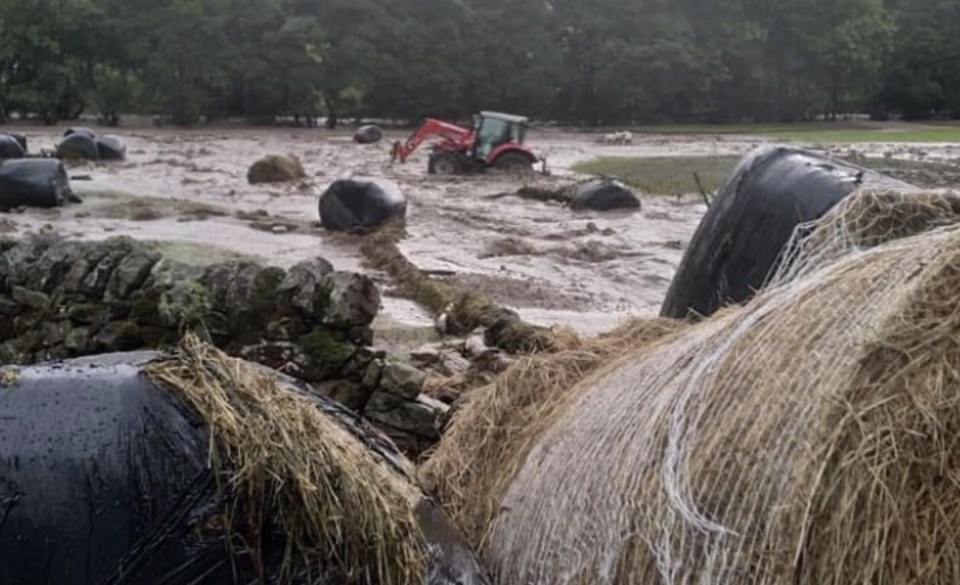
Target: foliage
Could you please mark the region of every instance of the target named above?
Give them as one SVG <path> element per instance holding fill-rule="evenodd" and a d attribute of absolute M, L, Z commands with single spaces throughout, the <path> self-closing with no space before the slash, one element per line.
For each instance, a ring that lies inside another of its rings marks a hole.
<path fill-rule="evenodd" d="M 91 105 L 106 123 L 115 123 L 124 112 L 154 113 L 183 125 L 230 116 L 271 124 L 281 117 L 309 124 L 324 115 L 331 126 L 342 118 L 374 117 L 413 121 L 425 116 L 465 119 L 480 108 L 512 111 L 538 118 L 595 125 L 669 122 L 794 122 L 858 111 L 911 118 L 960 117 L 960 4 L 952 0 L 540 0 L 123 0 L 0 0 L 0 123 L 13 112 L 51 122 L 74 118 Z"/>

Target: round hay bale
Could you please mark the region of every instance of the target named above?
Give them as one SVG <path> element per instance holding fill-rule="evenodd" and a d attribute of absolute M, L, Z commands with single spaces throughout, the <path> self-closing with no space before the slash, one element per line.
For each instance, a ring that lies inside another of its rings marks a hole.
<path fill-rule="evenodd" d="M 248 169 L 247 177 L 249 184 L 273 183 L 290 181 L 305 178 L 307 174 L 298 158 L 292 155 L 268 155 L 257 161 Z"/>
<path fill-rule="evenodd" d="M 51 208 L 63 205 L 67 201 L 74 201 L 68 175 L 62 163 L 55 159 L 19 159 L 4 161 L 0 166 L 0 209 L 10 209 L 24 206 L 31 207 Z"/>
<path fill-rule="evenodd" d="M 358 128 L 353 137 L 354 141 L 360 144 L 372 144 L 380 142 L 383 136 L 382 130 L 377 125 L 365 125 Z"/>
<path fill-rule="evenodd" d="M 817 219 L 860 186 L 916 189 L 910 185 L 853 165 L 807 151 L 783 147 L 772 146 L 758 149 L 745 156 L 710 206 L 695 233 L 675 274 L 661 308 L 661 316 L 684 318 L 691 313 L 707 317 L 725 304 L 745 302 L 759 289 L 776 266 L 776 261 L 794 230 L 801 223 Z"/>
<path fill-rule="evenodd" d="M 188 336 L 176 353 L 165 355 L 149 353 L 113 354 L 37 366 L 0 368 L 0 515 L 1 583 L 63 585 L 78 583 L 362 583 L 446 585 L 445 575 L 460 575 L 469 582 L 482 582 L 483 574 L 456 531 L 411 482 L 411 467 L 387 440 L 359 424 L 355 415 L 327 400 L 307 394 L 301 385 L 254 365 L 232 359 Z"/>
<path fill-rule="evenodd" d="M 0 134 L 0 160 L 7 159 L 17 159 L 22 158 L 26 155 L 22 145 L 14 136 L 6 134 Z"/>
<path fill-rule="evenodd" d="M 954 546 L 960 514 L 960 491 L 951 476 L 960 466 L 960 313 L 956 309 L 960 295 L 960 196 L 937 194 L 899 194 L 901 204 L 888 205 L 866 190 L 835 210 L 841 215 L 882 208 L 880 216 L 838 219 L 833 211 L 815 226 L 828 228 L 818 240 L 793 241 L 805 251 L 790 259 L 796 266 L 744 307 L 731 308 L 635 354 L 615 361 L 565 394 L 566 402 L 535 422 L 543 431 L 518 443 L 496 445 L 515 454 L 498 481 L 506 487 L 486 506 L 497 511 L 486 531 L 485 557 L 499 582 L 609 585 L 627 583 L 735 583 L 812 585 L 826 583 L 954 583 L 960 580 L 960 549 Z M 922 221 L 914 221 L 918 195 L 926 198 Z M 468 493 L 476 489 L 467 480 L 457 487 Z M 492 447 L 461 444 L 467 452 Z"/>
<path fill-rule="evenodd" d="M 63 160 L 87 160 L 94 161 L 99 160 L 100 156 L 98 147 L 95 138 L 82 133 L 73 133 L 64 138 L 58 145 L 55 153 L 55 157 Z"/>
<path fill-rule="evenodd" d="M 96 132 L 92 129 L 88 127 L 70 127 L 65 130 L 63 136 L 68 137 L 72 135 L 83 135 L 95 140 L 97 136 Z"/>
<path fill-rule="evenodd" d="M 618 209 L 632 209 L 639 210 L 641 206 L 640 199 L 627 187 L 618 181 L 604 180 L 593 180 L 578 186 L 570 201 L 570 207 L 574 210 L 582 210 L 587 209 L 591 210 L 606 211 Z"/>
<path fill-rule="evenodd" d="M 110 161 L 119 160 L 125 160 L 126 156 L 126 144 L 120 137 L 112 135 L 103 135 L 96 138 L 96 143 L 100 160 L 106 160 Z"/>
<path fill-rule="evenodd" d="M 16 132 L 7 131 L 2 133 L 15 139 L 21 147 L 25 156 L 28 152 L 28 142 L 27 138 L 24 134 Z"/>
<path fill-rule="evenodd" d="M 405 218 L 408 203 L 398 185 L 388 180 L 376 178 L 356 177 L 336 181 L 327 188 L 319 199 L 319 217 L 324 228 L 333 231 L 346 231 L 356 229 L 368 229 L 376 227 L 393 218 Z"/>

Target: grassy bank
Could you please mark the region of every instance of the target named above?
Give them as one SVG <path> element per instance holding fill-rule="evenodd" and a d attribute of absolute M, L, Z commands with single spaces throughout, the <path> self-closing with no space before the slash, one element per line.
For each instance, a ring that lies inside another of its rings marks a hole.
<path fill-rule="evenodd" d="M 836 144 L 845 144 L 869 142 L 908 143 L 931 143 L 960 142 L 960 125 L 952 124 L 931 124 L 892 122 L 888 123 L 872 122 L 849 122 L 821 123 L 800 124 L 742 124 L 720 125 L 659 125 L 640 127 L 640 133 L 676 135 L 739 135 L 763 137 L 779 141 Z"/>
<path fill-rule="evenodd" d="M 701 191 L 696 179 L 698 175 L 704 189 L 712 193 L 724 183 L 739 160 L 737 156 L 707 156 L 703 157 L 602 157 L 583 162 L 573 166 L 574 170 L 581 173 L 617 179 L 647 194 L 668 195 L 695 193 Z"/>

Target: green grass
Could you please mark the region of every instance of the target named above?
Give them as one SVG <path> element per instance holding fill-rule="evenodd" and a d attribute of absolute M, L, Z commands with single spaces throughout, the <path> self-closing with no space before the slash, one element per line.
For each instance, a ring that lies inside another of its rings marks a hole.
<path fill-rule="evenodd" d="M 944 124 L 847 122 L 821 123 L 800 124 L 670 125 L 641 127 L 639 131 L 641 136 L 634 140 L 642 140 L 643 133 L 677 135 L 713 134 L 718 135 L 742 135 L 762 137 L 780 141 L 828 144 L 846 144 L 870 142 L 913 143 L 960 142 L 960 125 Z"/>
<path fill-rule="evenodd" d="M 724 184 L 739 160 L 738 156 L 706 156 L 704 157 L 602 157 L 577 164 L 572 168 L 577 172 L 592 175 L 618 179 L 646 194 L 667 195 L 698 193 L 700 189 L 694 176 L 695 172 L 699 177 L 706 192 L 713 192 Z"/>

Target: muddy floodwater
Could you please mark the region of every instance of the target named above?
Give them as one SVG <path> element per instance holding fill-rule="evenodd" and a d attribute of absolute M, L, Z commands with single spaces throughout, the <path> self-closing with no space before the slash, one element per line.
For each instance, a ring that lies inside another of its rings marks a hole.
<path fill-rule="evenodd" d="M 128 142 L 127 162 L 70 165 L 73 188 L 85 198 L 84 204 L 52 210 L 31 209 L 0 216 L 0 233 L 56 232 L 75 238 L 94 240 L 119 235 L 163 242 L 167 252 L 198 263 L 233 257 L 251 257 L 282 267 L 319 254 L 340 269 L 369 272 L 385 289 L 382 316 L 402 325 L 431 325 L 430 317 L 408 302 L 390 295 L 390 280 L 363 267 L 357 238 L 325 232 L 318 224 L 317 197 L 333 180 L 359 175 L 386 177 L 398 183 L 409 200 L 407 237 L 400 243 L 403 251 L 417 266 L 480 292 L 517 311 L 529 321 L 546 325 L 561 323 L 592 333 L 609 329 L 626 316 L 656 314 L 677 264 L 705 209 L 700 196 L 656 197 L 642 195 L 643 209 L 630 213 L 573 212 L 561 205 L 500 196 L 523 185 L 523 179 L 492 174 L 468 177 L 436 177 L 426 173 L 426 148 L 402 165 L 389 162 L 389 142 L 406 135 L 391 131 L 379 145 L 353 144 L 350 133 L 315 129 L 242 128 L 181 130 L 147 127 L 112 130 Z M 600 145 L 596 135 L 547 130 L 532 131 L 528 145 L 547 158 L 551 176 L 536 181 L 560 183 L 574 177 L 571 166 L 597 156 L 683 156 L 740 155 L 763 142 L 759 138 L 710 136 L 691 137 L 637 136 L 633 145 Z M 254 161 L 267 154 L 295 154 L 308 172 L 305 180 L 276 185 L 248 185 L 245 172 Z M 34 152 L 54 146 L 62 133 L 59 128 L 22 127 Z M 917 158 L 913 148 L 889 145 L 857 145 L 860 155 Z M 924 155 L 947 161 L 960 155 L 952 145 L 925 145 Z"/>

